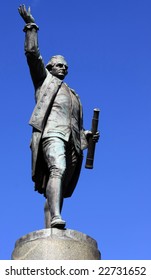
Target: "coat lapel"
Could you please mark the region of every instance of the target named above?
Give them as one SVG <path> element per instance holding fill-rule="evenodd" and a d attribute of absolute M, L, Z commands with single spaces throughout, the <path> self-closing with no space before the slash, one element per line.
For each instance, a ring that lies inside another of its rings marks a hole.
<path fill-rule="evenodd" d="M 50 74 L 48 74 L 48 76 L 42 86 L 39 93 L 39 97 L 36 105 L 33 112 L 29 122 L 30 125 L 35 128 L 41 132 L 43 131 L 49 112 L 55 97 L 57 93 L 62 82 L 62 81 L 55 77 Z"/>

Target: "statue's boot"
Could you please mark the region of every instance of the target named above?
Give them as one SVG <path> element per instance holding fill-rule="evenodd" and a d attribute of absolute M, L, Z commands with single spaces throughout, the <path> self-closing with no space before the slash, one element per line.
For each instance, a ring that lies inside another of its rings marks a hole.
<path fill-rule="evenodd" d="M 66 223 L 61 217 L 61 210 L 63 201 L 62 192 L 62 186 L 61 179 L 59 178 L 52 178 L 50 177 L 47 185 L 46 192 L 47 199 L 51 217 L 51 227 L 62 228 L 64 228 Z"/>

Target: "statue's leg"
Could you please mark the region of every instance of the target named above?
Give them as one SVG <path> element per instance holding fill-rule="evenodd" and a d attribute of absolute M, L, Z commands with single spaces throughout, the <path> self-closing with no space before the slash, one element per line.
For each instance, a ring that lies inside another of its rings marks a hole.
<path fill-rule="evenodd" d="M 64 176 L 66 168 L 65 149 L 65 145 L 64 141 L 56 137 L 52 137 L 47 139 L 43 141 L 43 149 L 44 157 L 46 161 L 48 167 L 49 173 L 49 178 L 46 189 L 46 194 L 48 205 L 48 207 L 46 207 L 45 214 L 47 214 L 47 219 L 45 216 L 46 222 L 46 227 L 50 226 L 53 227 L 64 228 L 65 224 L 65 222 L 61 217 L 61 210 L 63 202 L 62 188 Z M 48 214 L 52 222 L 50 222 L 50 219 L 48 222 Z M 47 209 L 49 208 L 50 214 L 50 216 L 48 213 Z"/>
<path fill-rule="evenodd" d="M 49 207 L 48 202 L 48 200 L 46 199 L 44 207 L 44 216 L 45 220 L 44 218 L 45 222 L 45 228 L 50 228 L 51 226 L 51 220 L 52 220 Z M 63 198 L 61 204 L 60 208 L 60 212 L 61 212 L 63 205 Z"/>
<path fill-rule="evenodd" d="M 61 228 L 65 226 L 65 222 L 61 217 L 61 207 L 63 198 L 62 195 L 62 180 L 63 179 L 54 177 L 54 178 L 50 176 L 47 186 L 46 191 L 46 196 L 48 201 L 48 205 L 52 219 L 51 217 L 51 227 L 61 227 Z"/>

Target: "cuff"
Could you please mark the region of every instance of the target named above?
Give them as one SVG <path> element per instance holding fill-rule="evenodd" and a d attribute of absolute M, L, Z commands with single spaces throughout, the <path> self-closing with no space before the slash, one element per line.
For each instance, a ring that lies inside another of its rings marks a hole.
<path fill-rule="evenodd" d="M 39 27 L 34 23 L 29 23 L 27 24 L 26 24 L 23 30 L 25 32 L 28 30 L 30 30 L 34 28 L 37 30 L 39 30 Z"/>

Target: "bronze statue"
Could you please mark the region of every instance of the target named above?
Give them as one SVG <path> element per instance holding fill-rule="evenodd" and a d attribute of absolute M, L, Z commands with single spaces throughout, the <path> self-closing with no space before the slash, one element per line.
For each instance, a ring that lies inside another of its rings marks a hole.
<path fill-rule="evenodd" d="M 42 194 L 47 198 L 49 210 L 51 215 L 50 227 L 65 228 L 65 222 L 61 216 L 61 211 L 63 202 L 63 198 L 70 197 L 74 190 L 79 177 L 83 156 L 82 150 L 88 147 L 88 138 L 92 137 L 92 132 L 83 129 L 83 118 L 82 107 L 78 95 L 66 84 L 63 81 L 68 72 L 68 65 L 64 57 L 60 55 L 53 56 L 45 66 L 39 50 L 37 36 L 38 27 L 35 22 L 34 18 L 31 14 L 30 7 L 27 11 L 25 5 L 20 5 L 19 12 L 26 24 L 24 28 L 25 36 L 25 53 L 31 76 L 35 90 L 35 95 L 36 105 L 29 122 L 33 129 L 31 145 L 32 157 L 32 179 L 35 184 L 35 190 Z M 99 133 L 97 132 L 93 137 L 93 141 L 97 142 L 99 138 Z"/>

